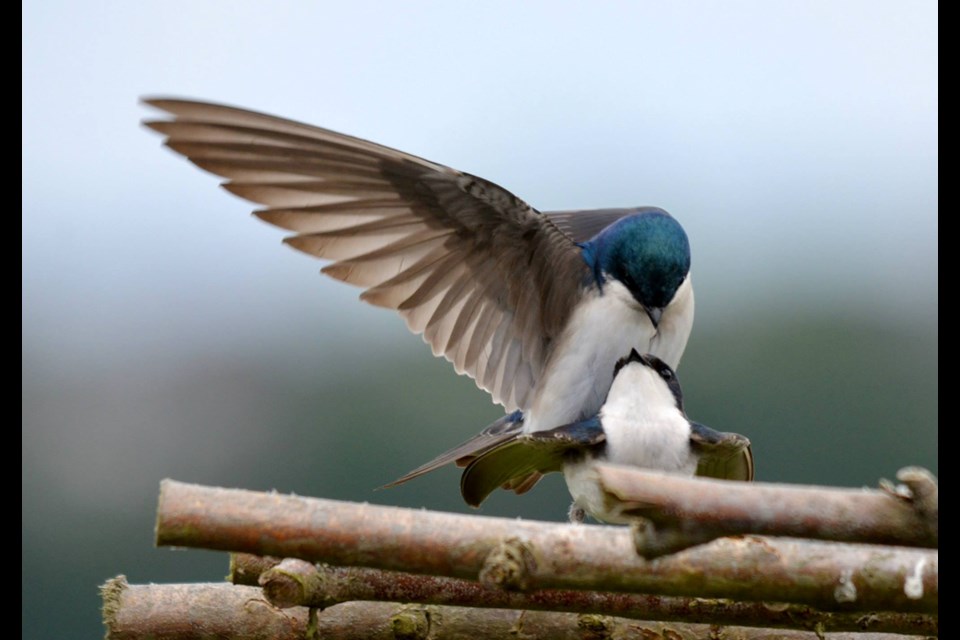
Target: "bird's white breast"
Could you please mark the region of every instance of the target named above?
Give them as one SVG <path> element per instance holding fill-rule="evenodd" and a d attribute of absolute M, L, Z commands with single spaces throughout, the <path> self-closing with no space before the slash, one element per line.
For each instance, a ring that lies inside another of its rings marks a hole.
<path fill-rule="evenodd" d="M 549 429 L 595 415 L 605 400 L 612 381 L 615 362 L 635 349 L 642 353 L 653 353 L 672 367 L 676 367 L 685 347 L 693 321 L 693 301 L 692 288 L 688 277 L 664 312 L 658 331 L 625 286 L 610 278 L 605 284 L 602 295 L 599 290 L 590 291 L 574 312 L 545 368 L 546 374 L 537 383 L 537 392 L 525 416 L 524 430 L 530 432 Z"/>
<path fill-rule="evenodd" d="M 613 382 L 607 401 L 599 413 L 606 438 L 603 459 L 610 462 L 693 476 L 697 466 L 697 458 L 690 446 L 690 426 L 686 418 L 676 406 L 675 399 L 667 386 L 655 371 L 636 362 L 622 369 Z M 607 510 L 591 455 L 578 461 L 564 465 L 564 477 L 574 502 L 597 519 L 609 522 L 627 522 Z"/>
<path fill-rule="evenodd" d="M 692 474 L 696 468 L 696 459 L 690 448 L 690 423 L 676 405 L 676 401 L 668 386 L 653 369 L 633 362 L 620 371 L 611 388 L 608 399 L 600 411 L 600 419 L 606 437 L 605 460 L 615 463 L 687 474 Z"/>
<path fill-rule="evenodd" d="M 667 363 L 672 369 L 676 370 L 684 351 L 692 327 L 694 316 L 694 298 L 691 277 L 688 273 L 687 277 L 678 289 L 673 299 L 665 309 L 659 325 L 657 334 L 653 339 L 646 353 L 651 353 Z"/>

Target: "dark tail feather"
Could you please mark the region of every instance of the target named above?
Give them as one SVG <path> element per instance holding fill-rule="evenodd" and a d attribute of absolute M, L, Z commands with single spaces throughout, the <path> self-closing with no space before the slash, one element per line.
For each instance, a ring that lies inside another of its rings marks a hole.
<path fill-rule="evenodd" d="M 460 466 L 465 466 L 476 457 L 498 446 L 514 437 L 522 431 L 523 415 L 518 411 L 501 418 L 470 439 L 393 481 L 380 488 L 391 488 L 455 462 Z"/>

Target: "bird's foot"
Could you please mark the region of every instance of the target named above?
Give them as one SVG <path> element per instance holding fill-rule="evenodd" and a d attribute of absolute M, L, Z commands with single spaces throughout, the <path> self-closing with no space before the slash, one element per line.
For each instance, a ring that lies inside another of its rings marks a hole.
<path fill-rule="evenodd" d="M 585 520 L 586 514 L 583 508 L 579 507 L 574 501 L 571 505 L 568 511 L 568 518 L 571 523 L 576 524 L 583 524 Z"/>

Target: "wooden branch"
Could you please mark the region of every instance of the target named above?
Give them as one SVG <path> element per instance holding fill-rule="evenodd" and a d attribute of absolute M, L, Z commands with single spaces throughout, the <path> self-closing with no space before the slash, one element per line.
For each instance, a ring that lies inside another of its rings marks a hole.
<path fill-rule="evenodd" d="M 259 586 L 259 578 L 266 571 L 280 564 L 284 558 L 269 556 L 261 556 L 245 553 L 231 553 L 229 557 L 229 573 L 226 579 L 236 585 Z"/>
<path fill-rule="evenodd" d="M 337 565 L 360 566 L 472 579 L 512 589 L 564 588 L 808 604 L 822 610 L 932 612 L 938 612 L 938 551 L 762 538 L 721 539 L 650 563 L 637 556 L 628 528 L 558 524 L 459 515 L 199 486 L 166 480 L 162 483 L 156 534 L 158 544 L 215 549 L 297 558 Z"/>
<path fill-rule="evenodd" d="M 143 638 L 153 638 L 159 640 L 184 640 L 190 638 L 232 638 L 238 640 L 270 637 L 279 640 L 292 640 L 305 638 L 309 623 L 309 610 L 305 608 L 277 609 L 264 598 L 261 589 L 220 584 L 128 585 L 124 576 L 118 576 L 101 587 L 104 622 L 109 640 L 139 640 Z"/>
<path fill-rule="evenodd" d="M 743 534 L 753 534 L 934 548 L 938 547 L 937 484 L 932 475 L 915 468 L 902 471 L 913 484 L 914 489 L 896 494 L 888 490 L 851 490 L 822 487 L 733 482 L 669 475 L 619 465 L 598 464 L 596 468 L 607 499 L 607 508 L 624 515 L 642 517 L 647 523 L 637 531 L 637 551 L 647 558 L 668 554 L 724 536 Z"/>
<path fill-rule="evenodd" d="M 920 467 L 911 466 L 901 469 L 897 474 L 897 479 L 901 481 L 906 488 L 907 492 L 899 492 L 898 495 L 908 494 L 904 497 L 910 500 L 913 506 L 924 519 L 930 536 L 934 539 L 938 539 L 938 485 L 936 477 L 928 470 Z"/>
<path fill-rule="evenodd" d="M 860 613 L 826 613 L 801 605 L 773 605 L 762 603 L 571 590 L 540 590 L 527 593 L 513 592 L 471 581 L 365 568 L 320 566 L 298 559 L 265 559 L 245 554 L 234 554 L 231 558 L 231 580 L 256 580 L 256 570 L 271 564 L 258 578 L 267 599 L 279 607 L 304 606 L 325 608 L 338 603 L 357 600 L 554 611 L 612 616 L 643 620 L 827 631 L 851 631 L 929 635 L 938 635 L 938 617 L 923 614 L 881 613 L 864 615 Z"/>
<path fill-rule="evenodd" d="M 228 581 L 235 585 L 260 586 L 259 578 L 265 571 L 279 565 L 284 559 L 271 556 L 259 556 L 248 553 L 230 553 Z"/>
<path fill-rule="evenodd" d="M 731 640 L 757 640 L 775 637 L 787 640 L 812 640 L 821 637 L 815 632 L 710 626 L 706 625 L 636 621 L 605 616 L 490 609 L 370 602 L 351 602 L 336 605 L 322 611 L 300 607 L 277 610 L 264 601 L 258 589 L 224 584 L 158 585 L 128 585 L 121 576 L 103 587 L 105 617 L 108 640 L 123 640 L 148 637 L 163 640 L 187 640 L 226 637 L 238 639 L 271 638 L 290 640 L 325 638 L 388 640 L 506 637 L 576 639 L 610 639 L 623 637 L 689 639 L 720 637 Z M 831 640 L 901 640 L 908 636 L 832 633 Z"/>

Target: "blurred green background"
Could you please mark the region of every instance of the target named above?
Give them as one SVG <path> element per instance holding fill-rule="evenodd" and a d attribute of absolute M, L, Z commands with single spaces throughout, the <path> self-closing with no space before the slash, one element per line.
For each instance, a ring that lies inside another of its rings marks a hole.
<path fill-rule="evenodd" d="M 938 470 L 938 14 L 934 2 L 776 2 L 571 4 L 491 3 L 468 10 L 450 3 L 225 3 L 23 3 L 22 258 L 22 636 L 86 638 L 100 634 L 97 585 L 121 572 L 133 582 L 217 581 L 227 570 L 224 554 L 152 549 L 157 486 L 161 478 L 462 512 L 456 469 L 447 469 L 393 490 L 373 490 L 482 428 L 501 413 L 469 379 L 458 377 L 391 314 L 356 302 L 358 291 L 316 275 L 321 264 L 276 245 L 281 234 L 245 217 L 251 207 L 217 191 L 214 180 L 160 148 L 158 139 L 136 125 L 150 113 L 135 103 L 138 95 L 165 93 L 217 100 L 277 113 L 365 137 L 492 179 L 542 209 L 658 204 L 677 216 L 692 240 L 698 318 L 680 372 L 691 418 L 753 440 L 759 480 L 867 486 L 911 463 Z M 562 480 L 554 476 L 526 496 L 495 495 L 479 513 L 561 521 L 569 502 Z"/>

